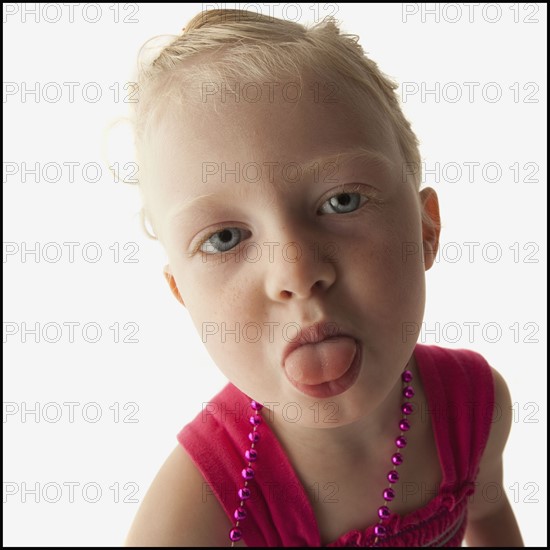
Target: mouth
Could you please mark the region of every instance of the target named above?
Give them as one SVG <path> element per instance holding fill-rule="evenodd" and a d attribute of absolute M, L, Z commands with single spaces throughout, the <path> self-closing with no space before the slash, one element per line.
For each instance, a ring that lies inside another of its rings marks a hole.
<path fill-rule="evenodd" d="M 301 343 L 297 342 L 288 346 L 283 357 L 283 369 L 288 380 L 300 392 L 311 397 L 322 398 L 328 398 L 341 394 L 350 388 L 356 381 L 361 370 L 362 358 L 362 347 L 360 342 L 354 337 L 344 334 L 333 336 L 326 338 L 318 334 L 316 342 Z"/>

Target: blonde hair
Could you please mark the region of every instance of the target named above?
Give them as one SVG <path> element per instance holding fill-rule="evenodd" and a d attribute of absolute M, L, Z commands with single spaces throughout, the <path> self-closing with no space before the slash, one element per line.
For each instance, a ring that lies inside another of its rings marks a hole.
<path fill-rule="evenodd" d="M 147 42 L 142 48 L 138 57 L 138 82 L 140 99 L 135 105 L 133 119 L 136 153 L 141 172 L 147 174 L 141 156 L 147 132 L 161 112 L 173 101 L 181 100 L 186 91 L 185 82 L 190 82 L 195 77 L 203 78 L 214 73 L 226 78 L 250 78 L 258 81 L 291 75 L 301 80 L 301 74 L 312 71 L 325 77 L 329 75 L 360 105 L 368 105 L 382 114 L 380 131 L 393 132 L 404 161 L 415 169 L 409 173 L 416 190 L 420 187 L 420 156 L 417 137 L 402 112 L 396 90 L 399 85 L 382 73 L 375 62 L 368 58 L 360 45 L 356 35 L 342 34 L 334 18 L 330 17 L 309 28 L 297 23 L 242 10 L 217 9 L 198 13 L 184 28 L 182 34 L 174 38 L 150 62 L 144 59 L 154 52 L 158 37 Z M 142 209 L 142 222 L 148 217 Z"/>

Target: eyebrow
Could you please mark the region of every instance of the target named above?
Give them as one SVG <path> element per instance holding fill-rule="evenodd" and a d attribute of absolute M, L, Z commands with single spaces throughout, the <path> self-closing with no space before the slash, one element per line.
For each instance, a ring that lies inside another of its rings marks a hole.
<path fill-rule="evenodd" d="M 348 149 L 342 150 L 337 153 L 324 154 L 299 164 L 305 173 L 305 167 L 310 167 L 315 165 L 324 166 L 332 162 L 339 166 L 345 163 L 357 160 L 362 160 L 365 166 L 370 169 L 377 169 L 390 172 L 394 169 L 394 164 L 384 155 L 378 151 L 374 151 L 364 147 L 355 147 Z M 220 194 L 219 191 L 193 197 L 182 204 L 177 206 L 168 218 L 173 222 L 182 216 L 191 208 L 208 208 L 215 205 L 220 202 Z M 295 184 L 295 182 L 288 182 L 283 180 L 267 182 L 261 179 L 254 185 L 259 185 L 262 191 L 265 188 L 270 187 L 281 190 Z M 248 186 L 237 185 L 235 188 L 235 198 L 245 198 L 249 192 Z"/>
<path fill-rule="evenodd" d="M 325 154 L 309 160 L 305 165 L 320 164 L 333 161 L 338 165 L 358 159 L 362 160 L 370 167 L 377 167 L 389 170 L 393 169 L 393 164 L 386 156 L 379 152 L 363 147 L 355 147 L 350 149 L 346 149 L 337 153 L 331 154 Z"/>

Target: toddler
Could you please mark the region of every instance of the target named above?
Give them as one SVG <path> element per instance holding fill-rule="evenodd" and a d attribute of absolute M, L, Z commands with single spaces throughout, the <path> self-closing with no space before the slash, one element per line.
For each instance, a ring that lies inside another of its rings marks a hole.
<path fill-rule="evenodd" d="M 188 311 L 208 351 L 229 382 L 177 435 L 178 444 L 161 468 L 140 507 L 125 543 L 133 546 L 442 546 L 522 546 L 522 538 L 504 490 L 499 501 L 482 499 L 480 487 L 502 483 L 502 455 L 511 424 L 511 400 L 505 381 L 477 352 L 417 344 L 425 307 L 425 273 L 433 264 L 438 249 L 440 222 L 437 194 L 430 188 L 420 189 L 418 141 L 400 107 L 393 83 L 366 57 L 355 36 L 342 34 L 332 17 L 308 29 L 300 24 L 238 10 L 211 10 L 196 15 L 177 38 L 139 72 L 140 100 L 135 111 L 135 133 L 144 216 L 170 258 L 164 274 L 173 294 Z"/>

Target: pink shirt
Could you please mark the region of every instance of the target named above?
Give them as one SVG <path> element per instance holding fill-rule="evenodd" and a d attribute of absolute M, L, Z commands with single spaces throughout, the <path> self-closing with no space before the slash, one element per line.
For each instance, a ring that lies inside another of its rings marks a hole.
<path fill-rule="evenodd" d="M 494 390 L 491 370 L 485 359 L 476 352 L 462 349 L 456 350 L 417 344 L 414 353 L 428 403 L 443 476 L 438 494 L 424 506 L 404 516 L 392 514 L 385 524 L 389 530 L 386 538 L 378 541 L 377 546 L 423 546 L 460 547 L 465 532 L 468 497 L 473 494 L 480 460 L 490 432 L 494 403 Z M 248 484 L 252 495 L 245 505 L 247 516 L 240 524 L 246 546 L 321 546 L 319 529 L 312 508 L 301 483 L 281 446 L 267 423 L 263 422 L 259 427 L 261 439 L 257 445 L 256 477 Z M 205 477 L 204 498 L 217 498 L 232 522 L 234 511 L 239 502 L 237 491 L 243 484 L 240 471 L 248 465 L 243 453 L 249 446 L 248 434 L 252 430 L 247 418 L 252 414 L 250 399 L 233 385 L 228 383 L 203 409 L 197 416 L 178 433 L 177 438 Z M 375 538 L 374 525 L 363 526 L 344 534 L 327 546 L 373 546 Z"/>

